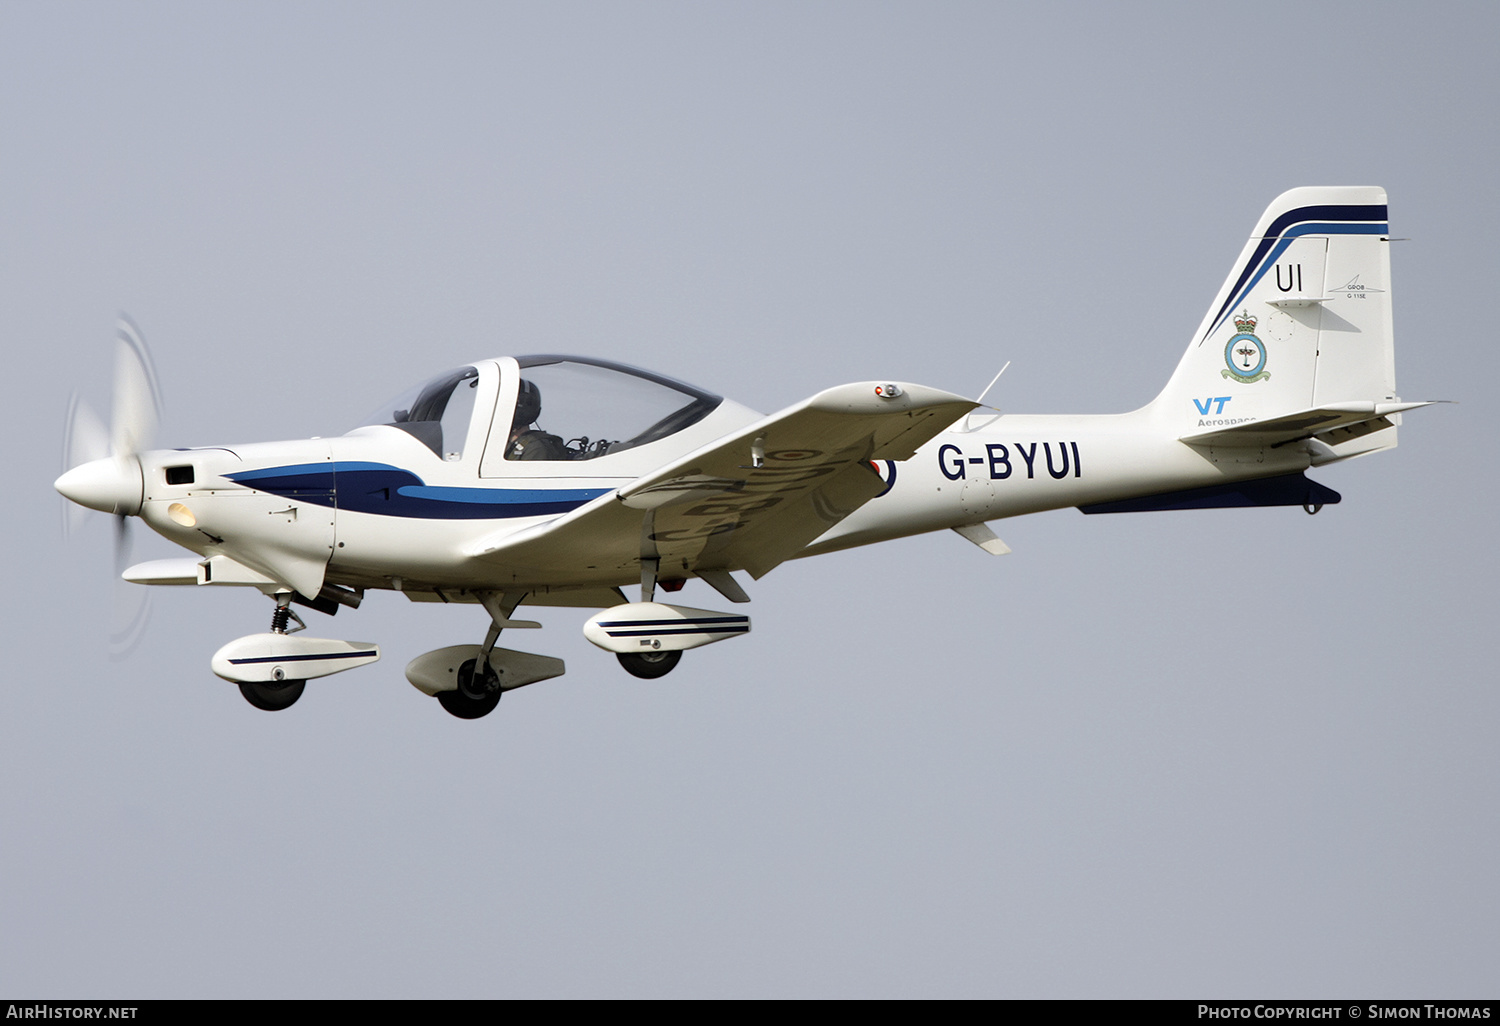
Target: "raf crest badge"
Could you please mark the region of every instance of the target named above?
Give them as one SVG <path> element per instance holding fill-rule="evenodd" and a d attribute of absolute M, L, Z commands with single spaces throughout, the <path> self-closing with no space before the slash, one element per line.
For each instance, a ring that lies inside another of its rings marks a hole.
<path fill-rule="evenodd" d="M 1270 378 L 1269 373 L 1265 371 L 1267 359 L 1266 346 L 1253 333 L 1258 319 L 1244 311 L 1233 319 L 1238 332 L 1229 339 L 1225 349 L 1225 358 L 1228 370 L 1221 372 L 1224 378 L 1231 378 L 1242 383 L 1251 383 Z"/>

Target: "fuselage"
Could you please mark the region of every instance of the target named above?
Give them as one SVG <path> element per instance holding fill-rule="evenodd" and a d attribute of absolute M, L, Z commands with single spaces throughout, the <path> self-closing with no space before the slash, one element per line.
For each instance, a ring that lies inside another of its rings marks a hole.
<path fill-rule="evenodd" d="M 983 410 L 971 414 L 922 448 L 912 458 L 881 470 L 894 480 L 888 492 L 860 508 L 807 548 L 807 555 L 997 519 L 1299 472 L 1309 465 L 1308 455 L 1299 448 L 1212 451 L 1180 442 L 1151 405 L 1130 413 L 1114 415 L 1009 415 Z"/>
<path fill-rule="evenodd" d="M 726 403 L 686 438 L 668 437 L 611 458 L 560 462 L 491 461 L 486 468 L 483 444 L 467 446 L 465 457 L 443 459 L 409 432 L 376 424 L 333 438 L 143 453 L 142 518 L 160 534 L 202 556 L 228 558 L 312 595 L 326 582 L 354 588 L 395 588 L 407 591 L 478 589 L 493 586 L 497 569 L 470 556 L 475 539 L 523 531 L 593 502 L 609 502 L 613 493 L 645 472 L 758 417 L 749 409 Z M 1309 461 L 1299 448 L 1216 453 L 1172 438 L 1149 406 L 1126 415 L 1006 415 L 982 409 L 960 420 L 904 461 L 875 463 L 888 487 L 808 546 L 803 556 L 1018 515 L 1301 471 Z M 546 580 L 507 582 L 538 587 L 619 586 L 634 581 L 634 571 L 590 569 L 588 552 L 578 552 L 576 565 L 549 572 Z"/>

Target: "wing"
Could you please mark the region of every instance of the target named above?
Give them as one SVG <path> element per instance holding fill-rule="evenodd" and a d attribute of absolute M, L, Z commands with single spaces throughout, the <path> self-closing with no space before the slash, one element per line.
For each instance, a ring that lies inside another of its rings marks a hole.
<path fill-rule="evenodd" d="M 635 571 L 643 557 L 660 559 L 660 572 L 745 569 L 758 579 L 886 488 L 870 461 L 903 459 L 977 405 L 957 395 L 921 386 L 868 382 L 835 387 L 687 455 L 568 514 L 526 530 L 484 538 L 469 550 L 470 557 L 505 568 L 518 582 L 556 580 L 583 574 L 596 577 Z"/>

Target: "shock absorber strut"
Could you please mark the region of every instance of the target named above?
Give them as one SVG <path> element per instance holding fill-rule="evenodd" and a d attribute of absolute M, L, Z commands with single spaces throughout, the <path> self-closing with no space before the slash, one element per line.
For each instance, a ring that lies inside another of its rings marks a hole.
<path fill-rule="evenodd" d="M 297 614 L 290 607 L 290 593 L 278 593 L 275 597 L 276 607 L 273 613 L 270 630 L 275 634 L 286 634 L 305 629 L 305 624 Z M 298 624 L 295 628 L 288 629 L 289 621 Z"/>

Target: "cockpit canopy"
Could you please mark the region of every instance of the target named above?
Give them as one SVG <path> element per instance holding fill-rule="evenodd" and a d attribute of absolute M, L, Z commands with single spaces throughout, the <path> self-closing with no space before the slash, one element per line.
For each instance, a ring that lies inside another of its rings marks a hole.
<path fill-rule="evenodd" d="M 629 449 L 666 437 L 697 423 L 721 405 L 723 398 L 670 378 L 614 362 L 575 356 L 539 355 L 516 358 L 520 378 L 513 383 L 500 381 L 499 398 L 488 431 L 491 451 L 502 446 L 505 460 L 585 461 Z M 467 366 L 445 373 L 383 405 L 360 425 L 388 425 L 408 432 L 446 461 L 462 460 L 482 381 L 479 367 Z"/>
<path fill-rule="evenodd" d="M 473 412 L 479 377 L 478 367 L 466 366 L 445 373 L 424 384 L 408 389 L 361 421 L 359 426 L 386 425 L 404 430 L 430 448 L 437 455 L 452 462 L 461 459 Z"/>
<path fill-rule="evenodd" d="M 505 457 L 511 460 L 587 460 L 661 439 L 698 422 L 719 406 L 723 398 L 668 378 L 612 362 L 578 357 L 543 355 L 517 358 L 521 374 Z"/>

